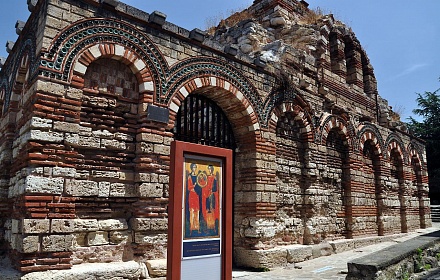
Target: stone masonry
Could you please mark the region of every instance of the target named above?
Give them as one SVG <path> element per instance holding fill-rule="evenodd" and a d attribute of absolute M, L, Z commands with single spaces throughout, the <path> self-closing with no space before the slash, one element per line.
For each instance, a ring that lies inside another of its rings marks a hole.
<path fill-rule="evenodd" d="M 274 257 L 283 247 L 325 244 L 339 240 L 408 232 L 431 226 L 426 158 L 424 143 L 410 134 L 398 116 L 378 94 L 374 71 L 364 50 L 352 30 L 332 16 L 309 10 L 306 1 L 288 0 L 255 0 L 253 5 L 223 21 L 207 33 L 196 29 L 189 31 L 165 21 L 166 16 L 159 12 L 147 13 L 118 1 L 100 0 L 41 0 L 28 2 L 31 14 L 5 59 L 0 63 L 0 255 L 7 254 L 17 270 L 23 273 L 66 269 L 91 263 L 136 262 L 141 264 L 166 258 L 167 247 L 170 147 L 175 138 L 176 116 L 189 95 L 204 96 L 217 104 L 230 122 L 236 143 L 234 162 L 234 251 L 234 264 L 241 266 L 260 267 L 275 266 L 297 259 L 293 256 Z M 153 109 L 168 113 L 166 120 L 153 118 L 148 112 Z"/>

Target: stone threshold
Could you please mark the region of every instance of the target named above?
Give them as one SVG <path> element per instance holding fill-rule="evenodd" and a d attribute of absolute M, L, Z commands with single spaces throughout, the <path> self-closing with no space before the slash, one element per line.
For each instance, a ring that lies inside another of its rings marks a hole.
<path fill-rule="evenodd" d="M 112 280 L 116 279 L 121 280 L 128 280 L 149 279 L 151 278 L 160 280 L 163 279 L 166 274 L 166 260 L 158 260 L 156 261 L 148 261 L 144 264 L 133 261 L 108 263 L 89 263 L 73 265 L 71 269 L 65 270 L 54 270 L 29 273 L 23 276 L 20 272 L 12 269 L 8 269 L 4 267 L 0 267 L 0 279 L 7 280 L 80 280 L 88 280 L 92 279 L 97 280 Z"/>
<path fill-rule="evenodd" d="M 252 250 L 239 247 L 235 247 L 234 252 L 235 264 L 239 267 L 263 269 L 261 268 L 272 268 L 285 266 L 289 264 L 302 262 L 312 259 L 339 253 L 383 242 L 393 241 L 393 240 L 402 238 L 412 234 L 413 233 L 403 233 L 384 236 L 363 237 L 352 239 L 343 239 L 312 245 L 291 245 L 281 246 L 265 250 Z"/>

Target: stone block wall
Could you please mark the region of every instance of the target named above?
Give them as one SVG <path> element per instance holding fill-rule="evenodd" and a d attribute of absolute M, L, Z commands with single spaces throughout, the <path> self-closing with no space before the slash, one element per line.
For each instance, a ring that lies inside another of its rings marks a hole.
<path fill-rule="evenodd" d="M 355 35 L 348 28 L 334 24 L 333 16 L 325 16 L 310 26 L 301 22 L 307 7 L 296 1 L 257 1 L 249 10 L 254 17 L 199 41 L 192 39 L 189 31 L 167 22 L 162 26 L 149 22 L 149 14 L 119 2 L 115 8 L 96 0 L 40 0 L 0 73 L 0 101 L 3 109 L 0 121 L 0 249 L 8 251 L 16 266 L 22 272 L 69 268 L 74 264 L 136 260 L 140 262 L 166 258 L 170 180 L 170 147 L 175 135 L 176 116 L 188 95 L 203 95 L 219 106 L 230 122 L 236 141 L 234 164 L 234 246 L 237 251 L 264 250 L 283 245 L 300 244 L 318 244 L 325 241 L 404 232 L 430 226 L 425 150 L 421 141 L 391 125 L 389 111 L 384 102 L 379 104 L 373 70 Z M 167 112 L 167 120 L 159 120 L 150 115 L 151 106 Z M 236 56 L 223 52 L 226 46 L 239 49 Z"/>

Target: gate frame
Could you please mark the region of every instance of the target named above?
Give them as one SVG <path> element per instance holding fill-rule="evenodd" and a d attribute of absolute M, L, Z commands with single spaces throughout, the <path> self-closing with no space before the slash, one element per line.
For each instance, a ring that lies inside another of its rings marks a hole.
<path fill-rule="evenodd" d="M 223 172 L 222 205 L 222 223 L 221 246 L 221 262 L 222 280 L 232 280 L 232 265 L 233 215 L 233 150 L 222 148 L 191 143 L 178 141 L 172 141 L 171 147 L 170 184 L 168 214 L 167 269 L 167 280 L 181 280 L 182 244 L 182 232 L 183 226 L 182 219 L 183 215 L 182 206 L 183 188 L 182 186 L 184 169 L 183 166 L 185 155 L 206 156 L 220 159 L 223 163 Z"/>

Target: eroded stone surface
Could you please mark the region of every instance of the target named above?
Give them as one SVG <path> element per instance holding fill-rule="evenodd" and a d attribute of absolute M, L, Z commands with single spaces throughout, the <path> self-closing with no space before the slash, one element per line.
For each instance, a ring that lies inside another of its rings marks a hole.
<path fill-rule="evenodd" d="M 88 233 L 87 238 L 87 245 L 89 246 L 104 245 L 109 244 L 109 240 L 108 233 L 103 231 L 95 231 L 97 232 L 92 232 Z"/>
<path fill-rule="evenodd" d="M 133 261 L 128 262 L 122 262 L 105 264 L 103 263 L 83 264 L 74 266 L 69 270 L 59 271 L 37 272 L 27 274 L 20 279 L 24 280 L 56 280 L 60 279 L 71 280 L 87 280 L 91 279 L 102 280 L 133 280 L 142 279 L 141 276 L 142 270 L 140 265 Z"/>
<path fill-rule="evenodd" d="M 34 219 L 25 219 L 22 221 L 23 229 L 23 233 L 28 234 L 44 233 L 48 233 L 49 232 L 50 220 Z"/>
<path fill-rule="evenodd" d="M 155 277 L 162 277 L 167 275 L 167 260 L 165 259 L 161 259 L 159 260 L 151 260 L 146 262 L 146 265 L 148 269 L 150 276 Z"/>
<path fill-rule="evenodd" d="M 44 236 L 41 244 L 43 253 L 44 252 L 60 252 L 69 251 L 72 249 L 73 241 L 73 235 L 51 235 L 49 236 Z"/>
<path fill-rule="evenodd" d="M 107 220 L 102 220 L 98 221 L 98 224 L 99 230 L 108 231 L 124 230 L 128 229 L 127 221 L 124 219 L 111 219 Z"/>

